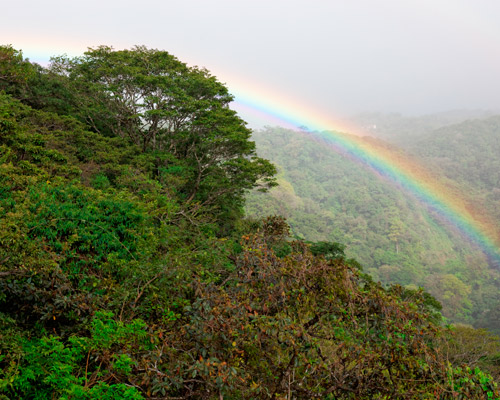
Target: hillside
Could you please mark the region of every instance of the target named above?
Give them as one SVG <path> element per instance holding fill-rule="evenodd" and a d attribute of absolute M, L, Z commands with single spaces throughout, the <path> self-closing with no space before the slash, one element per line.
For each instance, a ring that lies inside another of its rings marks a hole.
<path fill-rule="evenodd" d="M 188 67 L 166 52 L 139 47 L 118 51 L 105 47 L 90 49 L 78 59 L 57 58 L 47 70 L 25 61 L 20 52 L 2 45 L 0 52 L 0 393 L 2 399 L 303 399 L 408 399 L 499 398 L 498 338 L 487 332 L 466 327 L 442 328 L 439 303 L 426 292 L 395 286 L 383 287 L 358 269 L 358 263 L 347 258 L 338 244 L 294 241 L 283 218 L 277 216 L 256 220 L 245 219 L 242 210 L 246 193 L 252 189 L 266 190 L 274 185 L 275 166 L 258 156 L 245 123 L 228 107 L 232 98 L 227 89 L 206 71 Z M 471 344 L 465 353 L 461 343 Z"/>
<path fill-rule="evenodd" d="M 352 116 L 349 119 L 354 125 L 359 126 L 362 131 L 375 137 L 380 138 L 401 148 L 408 150 L 418 142 L 422 136 L 429 136 L 435 130 L 460 124 L 466 121 L 484 119 L 497 115 L 499 111 L 469 110 L 456 110 L 440 113 L 418 116 L 405 116 L 398 113 L 387 114 L 383 113 L 365 113 Z"/>
<path fill-rule="evenodd" d="M 500 221 L 500 115 L 488 118 L 466 121 L 460 124 L 444 127 L 419 138 L 408 150 L 450 179 L 460 183 L 477 197 L 482 200 L 489 213 L 495 216 L 496 221 Z"/>
<path fill-rule="evenodd" d="M 492 216 L 497 225 L 500 226 L 500 158 L 500 115 L 487 118 L 467 120 L 461 123 L 440 128 L 421 137 L 408 147 L 408 151 L 447 178 L 459 183 L 467 193 L 471 193 L 480 203 L 486 214 Z M 479 326 L 499 330 L 494 321 L 500 320 L 500 306 L 490 308 L 478 321 Z M 500 268 L 497 263 L 494 268 Z M 500 295 L 496 294 L 498 300 Z"/>
<path fill-rule="evenodd" d="M 498 295 L 500 274 L 488 261 L 481 252 L 456 232 L 441 224 L 439 219 L 412 197 L 389 182 L 377 177 L 363 166 L 299 132 L 277 128 L 268 128 L 253 133 L 259 153 L 277 164 L 279 186 L 267 194 L 253 193 L 247 200 L 247 212 L 251 215 L 260 216 L 275 213 L 287 216 L 294 234 L 307 240 L 327 240 L 346 244 L 346 253 L 360 262 L 365 271 L 384 284 L 397 283 L 410 287 L 423 286 L 443 304 L 443 313 L 450 321 L 482 324 L 488 320 L 488 328 L 500 331 L 500 326 L 486 315 L 500 306 L 500 299 Z M 422 143 L 421 147 L 429 150 L 433 148 Z"/>
<path fill-rule="evenodd" d="M 493 190 L 499 188 L 499 166 L 498 156 L 500 149 L 500 116 L 491 112 L 471 111 L 457 111 L 419 117 L 404 117 L 398 114 L 365 114 L 354 117 L 353 122 L 364 127 L 367 133 L 402 148 L 412 155 L 417 156 L 425 163 L 429 163 L 452 180 L 480 189 Z"/>
<path fill-rule="evenodd" d="M 456 183 L 462 188 L 462 192 L 474 197 L 482 209 L 500 226 L 500 167 L 498 154 L 500 154 L 500 116 L 477 113 L 454 113 L 446 115 L 438 115 L 427 118 L 401 118 L 395 120 L 385 117 L 385 123 L 377 125 L 376 136 L 385 137 L 392 143 L 398 144 L 404 147 L 406 151 L 439 174 Z M 499 312 L 500 306 L 486 308 L 486 312 L 478 318 L 476 325 L 498 330 L 496 323 L 500 318 Z M 427 125 L 427 129 L 417 128 L 419 134 L 414 134 L 415 128 L 411 128 L 412 121 L 417 121 L 416 127 Z M 498 299 L 500 295 L 494 292 L 487 295 L 494 299 Z M 481 286 L 475 286 L 477 292 L 482 292 Z M 499 268 L 498 264 L 494 264 L 493 268 Z"/>

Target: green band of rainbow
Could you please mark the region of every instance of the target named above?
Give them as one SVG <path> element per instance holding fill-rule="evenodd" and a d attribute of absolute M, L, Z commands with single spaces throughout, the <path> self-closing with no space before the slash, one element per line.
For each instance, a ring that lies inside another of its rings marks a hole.
<path fill-rule="evenodd" d="M 284 122 L 288 127 L 307 127 L 306 134 L 310 136 L 311 140 L 321 140 L 329 145 L 336 151 L 347 154 L 410 193 L 445 220 L 460 231 L 463 235 L 482 249 L 494 264 L 500 267 L 500 237 L 499 230 L 484 213 L 472 199 L 467 199 L 459 189 L 444 181 L 435 173 L 403 153 L 392 148 L 373 138 L 356 135 L 342 133 L 337 130 L 332 130 L 337 124 L 304 108 L 296 107 L 289 109 L 271 104 L 265 98 L 257 99 L 236 91 L 236 102 L 269 115 L 276 120 Z"/>

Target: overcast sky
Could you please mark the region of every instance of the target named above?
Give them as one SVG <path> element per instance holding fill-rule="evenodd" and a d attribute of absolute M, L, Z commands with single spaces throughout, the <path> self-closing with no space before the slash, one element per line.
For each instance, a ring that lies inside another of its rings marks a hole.
<path fill-rule="evenodd" d="M 232 0 L 165 0 L 121 1 L 15 0 L 2 5 L 0 31 L 1 42 L 23 50 L 32 61 L 43 62 L 51 55 L 63 54 L 79 55 L 88 47 L 103 44 L 124 48 L 139 44 L 168 51 L 189 64 L 206 67 L 233 91 L 251 97 L 250 106 L 265 100 L 280 102 L 279 98 L 293 101 L 297 109 L 308 107 L 333 116 L 342 116 L 367 111 L 400 112 L 404 114 L 421 114 L 457 109 L 500 109 L 500 1 L 494 0 Z"/>

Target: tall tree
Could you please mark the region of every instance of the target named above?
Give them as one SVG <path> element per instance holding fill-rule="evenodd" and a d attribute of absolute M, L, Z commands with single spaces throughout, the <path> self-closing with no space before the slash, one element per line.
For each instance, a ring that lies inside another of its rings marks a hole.
<path fill-rule="evenodd" d="M 189 67 L 167 52 L 141 47 L 117 51 L 110 47 L 103 46 L 87 51 L 84 56 L 72 59 L 61 57 L 52 60 L 51 71 L 69 77 L 68 82 L 75 90 L 74 101 L 82 119 L 94 130 L 104 135 L 127 138 L 146 152 L 157 152 L 156 175 L 175 165 L 177 174 L 182 175 L 186 183 L 183 191 L 186 203 L 208 206 L 215 205 L 229 213 L 241 208 L 245 190 L 258 186 L 263 188 L 273 186 L 275 169 L 269 162 L 256 156 L 254 142 L 250 141 L 251 131 L 229 106 L 233 99 L 226 87 L 204 69 Z"/>
<path fill-rule="evenodd" d="M 9 45 L 0 45 L 0 90 L 9 94 L 18 95 L 26 89 L 27 83 L 33 73 L 34 67 L 27 61 L 23 57 L 22 52 L 13 48 Z"/>

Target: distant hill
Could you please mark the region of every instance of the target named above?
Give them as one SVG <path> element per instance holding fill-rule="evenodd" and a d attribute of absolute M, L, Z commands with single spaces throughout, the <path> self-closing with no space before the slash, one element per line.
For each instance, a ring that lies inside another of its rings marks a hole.
<path fill-rule="evenodd" d="M 500 272 L 491 267 L 483 254 L 459 234 L 443 226 L 415 199 L 356 163 L 298 132 L 279 128 L 267 128 L 253 133 L 260 155 L 273 161 L 278 167 L 278 181 L 280 185 L 267 194 L 253 193 L 248 198 L 247 213 L 257 216 L 276 213 L 287 217 L 295 235 L 312 241 L 327 240 L 345 243 L 347 255 L 357 259 L 368 273 L 385 284 L 398 283 L 411 287 L 422 286 L 442 302 L 445 316 L 451 321 L 481 323 L 489 310 L 499 307 Z M 500 329 L 500 325 L 489 323 L 490 329 Z M 422 144 L 421 148 L 433 149 Z"/>
<path fill-rule="evenodd" d="M 412 153 L 441 171 L 449 178 L 478 190 L 490 192 L 500 189 L 500 115 L 489 118 L 470 120 L 454 125 L 443 127 L 418 137 L 408 149 Z"/>
<path fill-rule="evenodd" d="M 466 120 L 460 123 L 442 127 L 415 137 L 406 144 L 406 151 L 436 173 L 457 184 L 461 187 L 463 192 L 475 198 L 488 216 L 493 216 L 494 220 L 500 225 L 500 114 L 486 118 Z"/>
<path fill-rule="evenodd" d="M 436 170 L 449 179 L 459 183 L 467 192 L 472 194 L 481 204 L 487 215 L 492 216 L 499 227 L 500 225 L 500 115 L 485 118 L 468 120 L 457 124 L 443 127 L 418 137 L 406 148 L 409 152 L 421 159 L 423 163 Z M 500 320 L 500 307 L 494 307 L 487 310 L 479 320 L 477 325 L 498 330 L 496 322 Z M 500 292 L 490 294 L 497 302 L 500 297 Z M 478 288 L 478 292 L 482 292 L 482 288 Z"/>
<path fill-rule="evenodd" d="M 366 133 L 385 140 L 406 149 L 410 147 L 423 135 L 427 135 L 437 129 L 461 123 L 468 120 L 488 118 L 499 112 L 480 110 L 455 110 L 446 112 L 419 116 L 407 116 L 397 113 L 363 113 L 351 117 L 350 121 L 361 128 Z"/>

